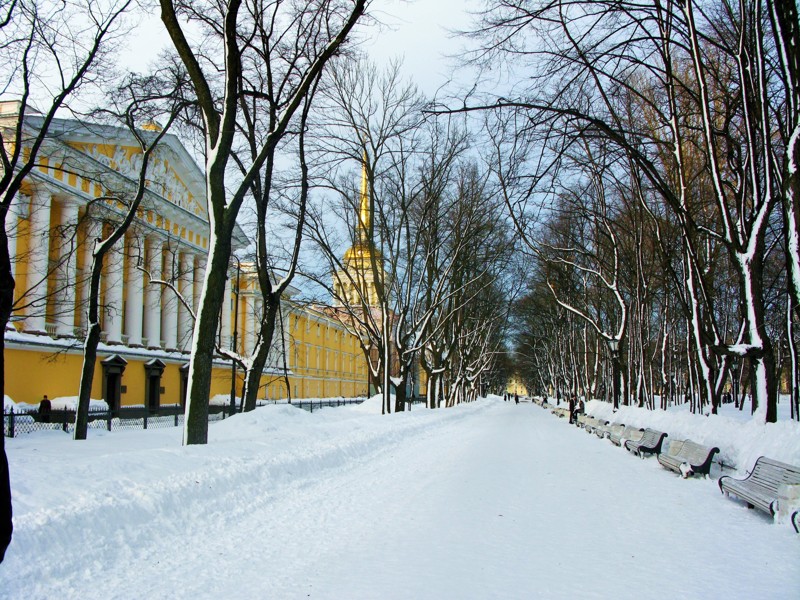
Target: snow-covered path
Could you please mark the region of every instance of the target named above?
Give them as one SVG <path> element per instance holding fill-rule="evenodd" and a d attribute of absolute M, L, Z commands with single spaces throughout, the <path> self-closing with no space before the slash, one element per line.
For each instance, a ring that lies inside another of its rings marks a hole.
<path fill-rule="evenodd" d="M 142 482 L 140 499 L 92 516 L 122 520 L 117 534 L 106 523 L 76 542 L 73 556 L 27 556 L 38 565 L 38 582 L 23 587 L 10 570 L 26 571 L 26 560 L 12 559 L 0 567 L 0 586 L 10 586 L 12 598 L 377 598 L 630 598 L 653 597 L 698 598 L 789 598 L 800 588 L 799 542 L 791 531 L 720 496 L 712 480 L 680 480 L 658 466 L 655 459 L 641 460 L 556 418 L 537 406 L 487 401 L 449 411 L 421 411 L 388 417 L 358 415 L 336 409 L 302 419 L 312 459 L 277 460 L 258 470 L 257 452 L 276 454 L 278 445 L 217 444 L 215 452 L 235 451 L 243 456 L 228 468 L 229 486 L 219 471 L 192 473 L 204 493 L 188 493 L 185 484 L 167 494 L 148 493 L 158 486 Z M 45 534 L 26 524 L 20 530 L 22 549 L 65 551 L 71 543 L 51 533 L 37 544 L 24 538 Z M 246 484 L 235 474 L 243 462 L 251 468 Z M 41 566 L 52 560 L 58 566 L 51 571 Z M 186 454 L 172 449 L 178 461 Z"/>

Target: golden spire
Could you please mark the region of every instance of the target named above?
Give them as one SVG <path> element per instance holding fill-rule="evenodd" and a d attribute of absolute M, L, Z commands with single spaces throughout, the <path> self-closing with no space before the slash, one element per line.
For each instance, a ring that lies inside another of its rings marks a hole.
<path fill-rule="evenodd" d="M 362 177 L 360 195 L 358 234 L 356 240 L 358 244 L 370 245 L 371 214 L 370 205 L 370 199 L 367 166 L 368 155 L 365 149 L 362 165 Z"/>

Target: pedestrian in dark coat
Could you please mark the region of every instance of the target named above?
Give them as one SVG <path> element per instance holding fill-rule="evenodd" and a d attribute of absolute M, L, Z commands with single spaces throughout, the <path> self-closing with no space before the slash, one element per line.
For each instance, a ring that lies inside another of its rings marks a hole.
<path fill-rule="evenodd" d="M 516 392 L 514 395 L 514 399 L 516 404 L 519 404 L 519 400 L 518 395 Z"/>

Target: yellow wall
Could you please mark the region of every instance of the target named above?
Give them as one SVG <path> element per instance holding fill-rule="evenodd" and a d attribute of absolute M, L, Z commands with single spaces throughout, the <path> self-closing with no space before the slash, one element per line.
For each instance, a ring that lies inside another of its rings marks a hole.
<path fill-rule="evenodd" d="M 35 404 L 39 402 L 45 394 L 50 398 L 65 396 L 77 396 L 80 374 L 82 367 L 82 356 L 78 354 L 55 354 L 41 351 L 6 348 L 4 353 L 5 363 L 5 393 L 15 401 Z M 102 369 L 96 365 L 91 398 L 99 399 L 102 395 Z"/>
<path fill-rule="evenodd" d="M 290 327 L 286 349 L 291 394 L 294 398 L 362 395 L 368 392 L 366 363 L 357 338 L 333 318 L 315 309 L 292 307 L 288 319 Z M 51 398 L 77 395 L 83 359 L 79 339 L 75 343 L 75 348 L 68 351 L 55 347 L 27 346 L 18 340 L 6 346 L 6 393 L 17 402 L 38 403 L 45 394 Z M 122 377 L 121 405 L 142 405 L 145 401 L 145 363 L 157 355 L 166 365 L 161 380 L 161 404 L 175 404 L 181 401 L 181 367 L 188 360 L 188 356 L 173 358 L 161 353 L 144 356 L 132 355 L 130 349 L 120 345 L 117 353 L 128 362 Z M 30 244 L 30 207 L 25 207 L 17 224 L 17 255 L 20 259 L 16 267 L 16 298 L 31 286 L 26 261 Z M 55 161 L 41 156 L 39 172 L 74 189 L 77 195 L 101 195 L 104 191 L 98 184 L 78 175 L 63 172 Z M 190 231 L 185 223 L 174 223 L 159 215 L 149 211 L 143 218 L 160 229 L 173 232 L 203 248 L 207 248 L 206 232 Z M 287 397 L 285 382 L 281 374 L 269 373 L 262 376 L 259 398 L 283 398 Z M 231 366 L 218 366 L 212 372 L 211 396 L 231 393 Z M 50 208 L 51 241 L 50 252 L 54 262 L 59 258 L 59 244 L 53 242 L 61 216 L 61 204 L 58 195 Z M 103 369 L 99 362 L 111 355 L 106 352 L 98 355 L 91 397 L 100 400 L 103 395 Z M 241 351 L 246 343 L 246 304 L 242 295 L 238 303 L 238 341 Z M 80 273 L 87 254 L 85 225 L 78 230 L 75 264 Z M 77 143 L 72 146 L 87 152 L 93 149 L 107 157 L 115 156 L 116 146 L 111 144 L 93 146 Z M 84 290 L 84 285 L 76 285 L 74 323 L 80 324 Z M 254 290 L 253 276 L 242 273 L 241 290 L 243 294 Z M 55 299 L 50 295 L 47 322 L 52 324 Z M 51 293 L 56 287 L 56 274 L 52 273 L 48 288 Z M 241 394 L 241 370 L 237 377 L 237 393 Z M 102 305 L 107 281 L 104 277 L 100 300 Z M 126 156 L 130 157 L 131 148 L 125 147 Z M 26 184 L 24 193 L 32 195 Z M 280 343 L 280 328 L 275 337 Z M 126 268 L 122 277 L 128 278 Z"/>
<path fill-rule="evenodd" d="M 367 394 L 367 371 L 365 361 L 356 337 L 337 321 L 313 309 L 306 309 L 301 311 L 293 310 L 289 316 L 288 331 L 287 357 L 292 373 L 290 377 L 292 396 L 297 398 L 342 396 L 349 397 Z M 282 398 L 285 393 L 285 385 L 281 381 L 279 392 Z"/>

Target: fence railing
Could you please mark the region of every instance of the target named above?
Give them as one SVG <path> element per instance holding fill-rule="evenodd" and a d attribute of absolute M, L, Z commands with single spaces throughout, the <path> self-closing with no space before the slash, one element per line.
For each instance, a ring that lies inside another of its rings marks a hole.
<path fill-rule="evenodd" d="M 88 427 L 92 429 L 119 430 L 139 430 L 182 426 L 184 422 L 184 407 L 179 405 L 166 405 L 154 409 L 138 406 L 122 407 L 118 410 L 90 409 Z M 51 409 L 46 413 L 42 413 L 37 409 L 15 409 L 3 413 L 3 435 L 13 438 L 20 435 L 39 431 L 60 430 L 69 433 L 74 432 L 75 411 L 70 409 Z M 317 400 L 293 400 L 292 405 L 311 412 L 322 408 L 358 404 L 362 403 L 366 398 L 332 398 Z M 235 408 L 229 405 L 209 405 L 209 422 L 222 420 L 238 412 L 240 407 Z M 285 400 L 281 401 L 259 400 L 257 406 L 287 403 Z"/>

